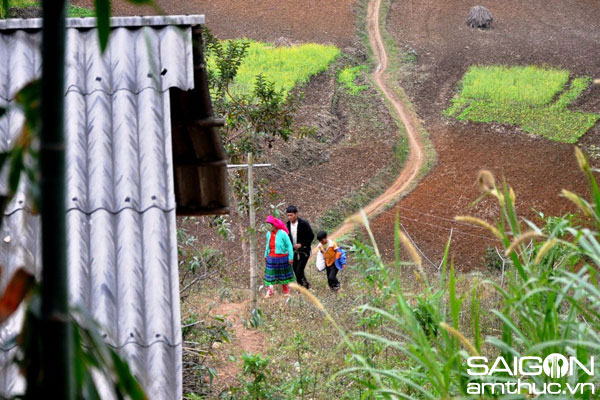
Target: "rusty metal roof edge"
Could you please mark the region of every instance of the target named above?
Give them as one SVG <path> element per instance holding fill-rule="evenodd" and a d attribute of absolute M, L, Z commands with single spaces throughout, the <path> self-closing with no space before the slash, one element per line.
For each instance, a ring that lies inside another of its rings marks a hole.
<path fill-rule="evenodd" d="M 205 24 L 205 15 L 176 15 L 154 16 L 141 16 L 111 17 L 110 22 L 112 28 L 125 27 L 160 26 L 174 25 L 187 26 L 192 26 Z M 8 19 L 0 20 L 0 30 L 15 30 L 30 29 L 34 30 L 42 28 L 42 18 L 21 19 L 16 18 L 14 19 Z M 66 28 L 72 28 L 90 29 L 97 27 L 96 18 L 92 17 L 83 17 L 81 18 L 68 18 L 66 22 Z"/>

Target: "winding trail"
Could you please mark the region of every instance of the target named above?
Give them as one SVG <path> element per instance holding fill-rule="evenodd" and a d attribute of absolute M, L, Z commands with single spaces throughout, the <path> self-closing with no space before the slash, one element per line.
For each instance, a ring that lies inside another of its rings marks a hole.
<path fill-rule="evenodd" d="M 391 104 L 404 126 L 409 140 L 410 155 L 401 173 L 388 189 L 364 208 L 366 215 L 370 217 L 378 213 L 391 201 L 408 189 L 411 183 L 416 179 L 424 161 L 424 153 L 420 139 L 418 127 L 419 123 L 407 109 L 405 105 L 388 86 L 386 72 L 388 65 L 388 56 L 381 36 L 379 19 L 380 13 L 381 0 L 371 0 L 368 5 L 367 26 L 370 45 L 379 64 L 373 74 L 374 81 L 385 97 Z M 345 220 L 341 226 L 330 235 L 333 238 L 337 238 L 353 230 L 355 226 L 361 220 L 360 211 Z"/>

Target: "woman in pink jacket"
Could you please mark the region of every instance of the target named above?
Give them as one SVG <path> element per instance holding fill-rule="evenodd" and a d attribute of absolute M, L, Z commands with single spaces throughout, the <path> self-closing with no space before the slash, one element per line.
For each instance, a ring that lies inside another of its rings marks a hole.
<path fill-rule="evenodd" d="M 294 252 L 292 244 L 289 238 L 289 233 L 285 224 L 280 220 L 270 215 L 265 221 L 271 225 L 271 229 L 266 236 L 265 261 L 266 265 L 264 282 L 267 288 L 266 298 L 271 297 L 274 293 L 274 285 L 281 284 L 285 295 L 289 295 L 289 283 L 294 281 L 294 273 L 292 268 L 294 256 Z"/>

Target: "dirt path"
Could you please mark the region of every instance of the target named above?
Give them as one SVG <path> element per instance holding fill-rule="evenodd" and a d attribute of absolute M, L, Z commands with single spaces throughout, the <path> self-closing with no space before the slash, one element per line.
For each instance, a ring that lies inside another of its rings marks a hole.
<path fill-rule="evenodd" d="M 405 191 L 416 178 L 423 164 L 424 156 L 418 129 L 418 123 L 413 116 L 409 113 L 404 104 L 393 92 L 388 86 L 387 78 L 385 73 L 388 67 L 388 58 L 380 32 L 380 26 L 379 17 L 381 0 L 371 0 L 368 7 L 367 19 L 369 40 L 375 56 L 378 61 L 378 65 L 373 74 L 374 81 L 386 98 L 392 105 L 404 126 L 409 140 L 410 155 L 401 173 L 393 184 L 381 195 L 363 209 L 369 218 L 381 211 L 388 203 L 396 198 Z M 339 228 L 330 235 L 333 238 L 338 238 L 352 230 L 360 219 L 360 211 L 345 220 Z"/>
<path fill-rule="evenodd" d="M 215 367 L 218 371 L 218 375 L 213 383 L 217 391 L 225 390 L 232 386 L 238 385 L 238 376 L 241 371 L 240 361 L 232 362 L 227 355 L 232 354 L 239 359 L 243 352 L 255 354 L 261 354 L 267 346 L 267 342 L 263 332 L 256 329 L 247 329 L 244 325 L 244 318 L 249 314 L 250 306 L 250 300 L 240 302 L 222 303 L 213 309 L 211 313 L 213 316 L 220 315 L 229 321 L 233 335 L 231 342 L 221 346 L 225 347 L 219 352 L 220 356 L 216 361 Z"/>

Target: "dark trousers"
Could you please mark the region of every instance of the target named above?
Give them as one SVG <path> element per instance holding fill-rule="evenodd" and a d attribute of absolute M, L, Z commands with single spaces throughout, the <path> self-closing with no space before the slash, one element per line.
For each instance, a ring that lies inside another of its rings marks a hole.
<path fill-rule="evenodd" d="M 338 268 L 337 268 L 334 263 L 332 266 L 328 266 L 326 267 L 326 271 L 328 282 L 329 287 L 333 290 L 336 290 L 340 288 L 340 283 L 338 279 L 337 278 Z"/>
<path fill-rule="evenodd" d="M 305 274 L 305 269 L 309 256 L 302 252 L 295 252 L 294 255 L 293 265 L 293 269 L 296 279 L 297 283 L 303 286 L 308 289 L 310 285 L 307 280 Z"/>

